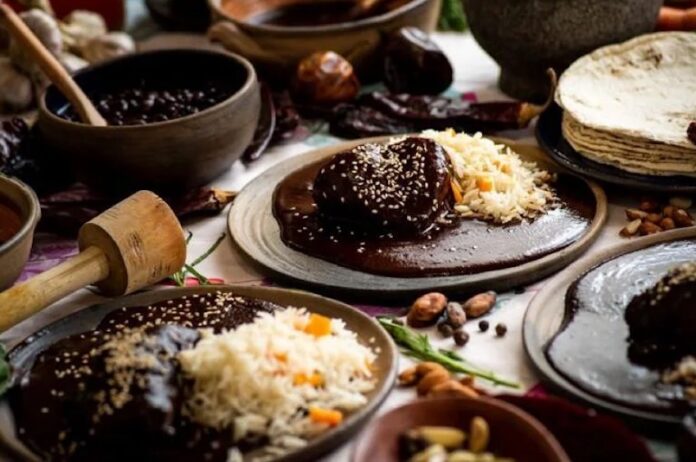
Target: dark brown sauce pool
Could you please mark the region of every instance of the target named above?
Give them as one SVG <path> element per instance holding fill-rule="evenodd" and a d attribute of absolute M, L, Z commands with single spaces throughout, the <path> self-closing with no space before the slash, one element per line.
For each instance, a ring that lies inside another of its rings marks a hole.
<path fill-rule="evenodd" d="M 656 246 L 623 255 L 603 263 L 580 277 L 570 286 L 566 295 L 565 317 L 560 331 L 548 345 L 546 354 L 553 367 L 579 387 L 592 395 L 633 408 L 668 413 L 684 413 L 679 388 L 660 385 L 659 378 L 661 372 L 631 363 L 628 354 L 628 342 L 629 330 L 624 318 L 625 308 L 633 298 L 651 287 L 671 269 L 682 263 L 696 260 L 696 241 L 685 240 Z"/>
<path fill-rule="evenodd" d="M 354 9 L 356 5 L 356 1 L 350 0 L 348 1 L 322 1 L 306 2 L 291 4 L 257 14 L 246 20 L 252 24 L 263 25 L 261 24 L 291 27 L 312 26 L 335 24 L 358 19 L 366 15 L 358 13 Z M 370 12 L 370 16 L 384 13 L 388 11 L 387 2 L 383 2 Z"/>
<path fill-rule="evenodd" d="M 134 399 L 112 415 L 108 415 L 95 423 L 94 398 L 100 390 L 113 390 L 94 365 L 93 351 L 115 334 L 127 328 L 151 326 L 161 329 L 158 344 L 161 348 L 178 351 L 198 340 L 196 328 L 231 329 L 252 321 L 260 311 L 270 312 L 281 307 L 268 302 L 242 297 L 231 297 L 223 308 L 215 304 L 216 292 L 171 300 L 150 306 L 118 309 L 106 316 L 94 330 L 68 337 L 55 343 L 38 355 L 31 369 L 10 392 L 9 397 L 20 440 L 44 459 L 55 461 L 85 462 L 164 461 L 178 462 L 201 461 L 225 462 L 229 448 L 233 447 L 231 430 L 218 432 L 193 424 L 179 412 L 186 388 L 172 361 L 164 368 L 151 371 L 146 376 L 147 388 L 140 393 L 133 393 Z M 248 442 L 239 446 L 242 451 L 254 448 L 264 442 Z"/>
<path fill-rule="evenodd" d="M 328 159 L 305 167 L 291 174 L 282 181 L 275 190 L 273 212 L 280 227 L 282 241 L 290 247 L 312 256 L 367 273 L 398 277 L 414 277 L 463 275 L 511 267 L 537 259 L 566 247 L 579 239 L 588 229 L 595 214 L 596 204 L 593 193 L 584 182 L 574 177 L 561 175 L 555 187 L 562 205 L 530 222 L 496 226 L 477 220 L 457 220 L 450 226 L 438 228 L 417 237 L 399 238 L 387 233 L 370 233 L 332 222 L 320 216 L 310 190 L 318 171 Z"/>
<path fill-rule="evenodd" d="M 21 216 L 15 209 L 10 206 L 0 202 L 0 245 L 10 240 L 22 227 L 22 221 Z"/>

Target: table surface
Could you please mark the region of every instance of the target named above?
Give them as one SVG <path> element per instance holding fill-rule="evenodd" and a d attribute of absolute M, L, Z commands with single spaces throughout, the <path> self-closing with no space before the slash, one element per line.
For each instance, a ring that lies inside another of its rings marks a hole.
<path fill-rule="evenodd" d="M 503 321 L 508 327 L 508 333 L 503 339 L 490 335 L 472 335 L 470 342 L 461 352 L 465 358 L 480 367 L 519 381 L 525 392 L 538 384 L 539 380 L 523 349 L 521 328 L 524 312 L 535 293 L 545 284 L 546 280 L 528 287 L 522 294 L 501 294 L 502 304 L 488 317 L 492 325 Z M 450 34 L 438 33 L 435 38 L 453 63 L 455 70 L 455 81 L 452 92 L 473 93 L 480 101 L 505 98 L 496 87 L 498 68 L 494 61 L 484 53 L 469 34 Z M 257 161 L 248 166 L 238 162 L 223 176 L 214 181 L 214 186 L 237 191 L 263 171 L 279 162 L 312 149 L 342 141 L 317 129 L 303 139 L 272 147 Z M 215 252 L 197 267 L 205 276 L 222 278 L 226 283 L 241 284 L 257 284 L 270 282 L 265 276 L 247 262 L 233 247 L 228 235 Z M 0 336 L 0 340 L 11 346 L 46 324 L 86 306 L 100 302 L 103 298 L 88 290 L 82 290 Z M 618 232 L 625 223 L 624 209 L 638 200 L 637 194 L 631 196 L 607 187 L 610 204 L 608 221 L 600 236 L 586 254 L 592 254 L 619 242 Z M 43 270 L 75 253 L 75 243 L 40 234 L 36 240 L 30 263 L 24 277 Z M 184 227 L 194 233 L 188 249 L 190 260 L 204 252 L 226 231 L 227 211 L 215 217 L 184 223 Z M 137 29 L 137 35 L 147 35 L 155 29 L 144 19 L 144 12 L 139 0 L 130 0 L 128 4 L 131 29 Z M 384 412 L 414 398 L 414 390 L 401 390 L 396 387 L 378 413 Z M 349 460 L 351 445 L 349 443 L 322 459 L 326 462 L 341 462 Z M 676 460 L 673 449 L 666 445 L 652 443 L 656 456 L 664 462 Z M 501 134 L 527 143 L 535 144 L 532 128 Z M 451 343 L 439 340 L 432 335 L 435 344 L 451 347 Z M 403 358 L 401 362 L 402 368 L 409 359 Z"/>

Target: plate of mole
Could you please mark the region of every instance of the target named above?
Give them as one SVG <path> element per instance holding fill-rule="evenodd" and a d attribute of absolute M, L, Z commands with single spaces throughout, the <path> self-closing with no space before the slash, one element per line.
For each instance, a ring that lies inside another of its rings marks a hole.
<path fill-rule="evenodd" d="M 693 301 L 693 293 L 696 289 L 696 265 L 692 265 L 694 276 L 684 290 L 671 289 L 660 306 L 651 305 L 648 295 L 668 279 L 677 280 L 670 272 L 696 260 L 696 228 L 687 228 L 632 240 L 578 261 L 545 285 L 532 301 L 526 313 L 523 326 L 523 338 L 526 351 L 545 381 L 560 390 L 590 404 L 633 420 L 656 425 L 678 424 L 689 408 L 684 387 L 674 382 L 668 383 L 663 380 L 664 372 L 674 367 L 685 350 L 679 351 L 676 339 L 686 336 L 688 343 L 696 337 L 693 332 L 684 334 L 695 323 L 684 319 L 688 312 L 679 308 L 679 299 Z"/>
<path fill-rule="evenodd" d="M 387 230 L 379 227 L 352 231 L 351 224 L 339 220 L 329 224 L 318 210 L 312 192 L 318 172 L 338 154 L 365 144 L 387 144 L 391 137 L 377 137 L 343 143 L 315 150 L 280 163 L 250 182 L 238 195 L 229 213 L 228 228 L 235 244 L 253 261 L 271 273 L 294 283 L 345 296 L 359 295 L 382 300 L 401 300 L 435 290 L 457 293 L 478 290 L 505 290 L 525 285 L 549 275 L 573 261 L 595 240 L 606 218 L 607 209 L 605 192 L 596 184 L 566 173 L 537 147 L 498 140 L 507 145 L 525 161 L 533 161 L 538 167 L 559 175 L 552 187 L 560 199 L 560 205 L 532 219 L 497 226 L 474 218 L 457 220 L 454 226 L 443 226 L 439 232 L 393 239 Z M 376 240 L 374 229 L 381 233 Z"/>
<path fill-rule="evenodd" d="M 310 317 L 339 319 L 344 322 L 332 328 L 332 346 L 347 329 L 350 340 L 376 352 L 371 368 L 373 388 L 362 392 L 365 401 L 345 413 L 340 423 L 314 435 L 302 446 L 291 446 L 291 451 L 262 459 L 277 462 L 314 460 L 344 443 L 369 419 L 387 397 L 396 377 L 398 354 L 393 341 L 374 319 L 343 303 L 301 291 L 262 287 L 216 286 L 212 287 L 182 288 L 144 292 L 80 310 L 42 329 L 11 349 L 8 356 L 13 372 L 12 383 L 0 406 L 0 460 L 10 450 L 13 460 L 38 460 L 33 451 L 51 460 L 82 461 L 164 460 L 171 461 L 200 461 L 255 460 L 267 440 L 259 438 L 234 443 L 231 428 L 217 429 L 192 423 L 182 404 L 189 382 L 178 379 L 183 366 L 172 360 L 172 354 L 193 347 L 191 333 L 199 332 L 194 342 L 252 323 L 264 312 L 272 316 L 288 307 L 304 307 Z M 120 362 L 100 361 L 100 350 L 142 328 L 149 333 L 111 355 Z M 227 458 L 233 446 L 240 450 L 244 459 Z M 260 365 L 250 372 L 261 382 Z M 128 395 L 116 392 L 127 383 Z M 130 379 L 120 371 L 134 371 Z M 129 363 L 127 358 L 139 358 L 139 363 Z M 201 334 L 203 327 L 212 333 Z"/>

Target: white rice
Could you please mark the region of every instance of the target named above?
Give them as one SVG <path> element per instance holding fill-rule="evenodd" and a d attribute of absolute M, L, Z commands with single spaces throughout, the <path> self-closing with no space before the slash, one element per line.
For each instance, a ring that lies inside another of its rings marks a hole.
<path fill-rule="evenodd" d="M 271 444 L 264 450 L 268 459 L 306 445 L 308 439 L 326 430 L 326 425 L 312 422 L 304 411 L 312 407 L 350 412 L 367 404 L 365 393 L 373 389 L 375 385 L 371 368 L 376 357 L 372 350 L 358 342 L 356 334 L 347 329 L 341 320 L 331 319 L 331 335 L 317 337 L 303 331 L 303 327 L 308 323 L 309 315 L 304 309 L 288 308 L 271 314 L 263 313 L 252 323 L 243 325 L 235 330 L 216 335 L 207 330 L 195 348 L 180 353 L 179 358 L 184 373 L 194 380 L 194 392 L 186 407 L 186 412 L 198 423 L 218 429 L 228 429 L 233 432 L 235 440 L 258 435 L 267 437 Z M 323 381 L 321 386 L 293 383 L 297 374 L 320 374 Z M 262 457 L 252 460 L 266 460 Z"/>
<path fill-rule="evenodd" d="M 452 165 L 454 179 L 461 190 L 462 200 L 455 204 L 455 209 L 461 216 L 481 219 L 498 223 L 506 223 L 527 218 L 534 218 L 556 203 L 556 197 L 548 183 L 554 178 L 547 171 L 539 169 L 535 163 L 524 161 L 507 146 L 497 144 L 479 133 L 472 136 L 449 129 L 444 131 L 427 130 L 421 136 L 434 140 L 444 148 L 448 154 Z M 491 185 L 491 191 L 482 191 L 480 185 L 483 180 Z"/>

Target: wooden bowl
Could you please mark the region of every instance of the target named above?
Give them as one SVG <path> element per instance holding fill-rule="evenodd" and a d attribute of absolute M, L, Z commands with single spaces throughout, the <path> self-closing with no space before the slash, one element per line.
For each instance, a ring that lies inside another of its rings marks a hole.
<path fill-rule="evenodd" d="M 419 399 L 391 411 L 372 422 L 360 435 L 355 445 L 352 458 L 353 462 L 361 462 L 371 460 L 383 462 L 398 462 L 398 438 L 400 434 L 412 428 L 425 425 L 449 426 L 460 428 L 468 433 L 469 423 L 474 416 L 481 416 L 488 422 L 491 432 L 491 439 L 489 450 L 499 456 L 513 458 L 517 462 L 570 462 L 569 458 L 551 433 L 540 423 L 530 415 L 515 407 L 502 401 L 489 398 L 470 399 L 462 398 L 448 398 L 444 399 Z"/>
<path fill-rule="evenodd" d="M 414 26 L 429 32 L 434 31 L 439 16 L 442 0 L 415 0 L 387 13 L 353 21 L 327 25 L 292 27 L 251 23 L 250 18 L 276 8 L 299 3 L 307 3 L 307 0 L 208 0 L 215 20 L 220 20 L 208 31 L 212 39 L 221 41 L 226 48 L 251 60 L 264 75 L 274 76 L 276 80 L 285 81 L 293 74 L 298 61 L 316 51 L 329 50 L 339 53 L 351 62 L 362 80 L 371 80 L 381 76 L 380 47 L 385 35 L 401 27 Z"/>
<path fill-rule="evenodd" d="M 94 187 L 127 191 L 147 188 L 162 192 L 179 192 L 205 184 L 227 170 L 233 162 L 239 158 L 251 140 L 258 121 L 260 106 L 259 88 L 253 66 L 244 58 L 228 53 L 205 50 L 179 50 L 152 51 L 127 56 L 77 72 L 75 79 L 88 95 L 101 91 L 123 89 L 123 82 L 133 81 L 134 77 L 164 78 L 171 73 L 192 78 L 213 74 L 232 80 L 238 88 L 234 94 L 220 103 L 198 113 L 172 120 L 144 125 L 96 127 L 63 119 L 56 114 L 67 106 L 66 100 L 56 87 L 50 86 L 40 100 L 38 127 L 46 142 L 72 163 L 79 178 Z"/>
<path fill-rule="evenodd" d="M 39 202 L 33 190 L 19 180 L 0 175 L 0 203 L 10 207 L 20 215 L 23 225 L 11 239 L 0 245 L 0 291 L 10 286 L 18 278 L 28 259 L 33 241 L 34 230 L 40 218 L 40 207 Z"/>

